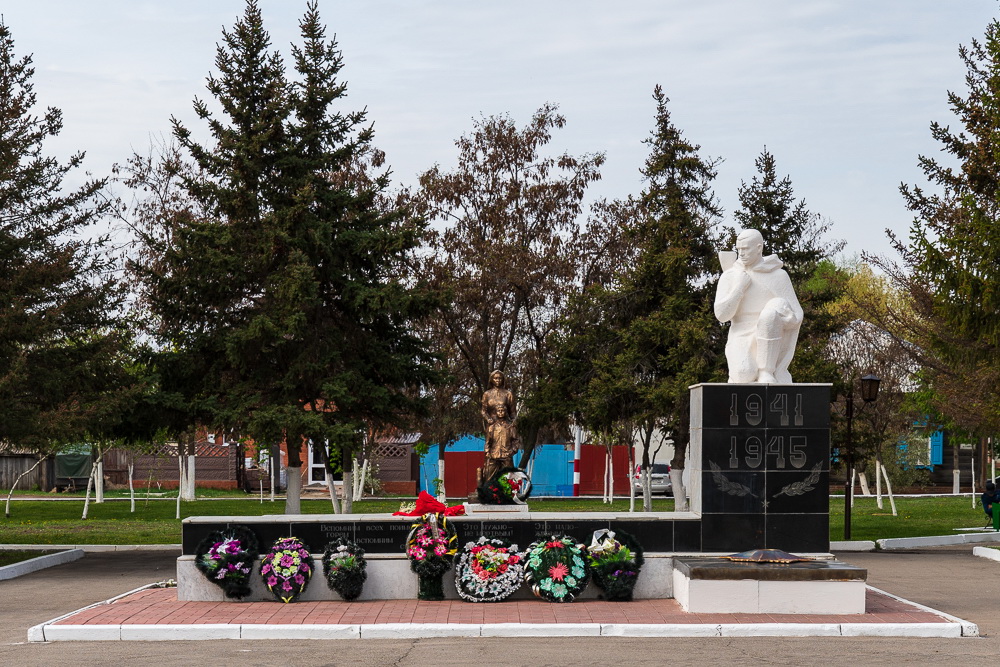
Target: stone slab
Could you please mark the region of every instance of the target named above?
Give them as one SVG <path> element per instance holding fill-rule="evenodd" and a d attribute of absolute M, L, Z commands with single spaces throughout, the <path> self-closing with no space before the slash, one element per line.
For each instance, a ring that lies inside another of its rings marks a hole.
<path fill-rule="evenodd" d="M 487 513 L 506 515 L 528 514 L 529 508 L 527 504 L 495 505 L 489 505 L 473 503 L 463 503 L 467 515 Z"/>
<path fill-rule="evenodd" d="M 820 567 L 802 567 L 797 569 L 776 569 L 775 564 L 756 564 L 734 563 L 718 559 L 674 558 L 673 595 L 684 610 L 693 613 L 767 613 L 790 614 L 863 614 L 865 610 L 866 571 L 860 568 L 853 568 L 837 561 L 821 561 L 813 563 L 826 563 L 832 566 L 825 571 Z M 808 565 L 812 563 L 796 563 L 791 565 Z"/>
<path fill-rule="evenodd" d="M 674 567 L 691 580 L 743 580 L 772 581 L 865 581 L 867 577 L 867 570 L 836 560 L 816 560 L 786 564 L 738 562 L 717 558 L 701 558 L 679 557 L 674 560 Z"/>

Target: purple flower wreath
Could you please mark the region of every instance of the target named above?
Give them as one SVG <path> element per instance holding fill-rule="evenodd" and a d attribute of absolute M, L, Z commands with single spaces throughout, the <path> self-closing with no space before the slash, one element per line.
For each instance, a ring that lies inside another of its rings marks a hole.
<path fill-rule="evenodd" d="M 301 541 L 294 537 L 286 537 L 276 541 L 267 555 L 263 558 L 260 572 L 266 587 L 277 599 L 285 603 L 294 602 L 307 587 L 313 572 L 312 557 Z"/>

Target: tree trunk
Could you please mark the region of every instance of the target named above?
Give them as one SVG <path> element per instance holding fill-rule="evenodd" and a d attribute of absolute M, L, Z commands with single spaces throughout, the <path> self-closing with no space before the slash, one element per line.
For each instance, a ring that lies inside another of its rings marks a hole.
<path fill-rule="evenodd" d="M 652 423 L 648 423 L 643 426 L 643 442 L 642 465 L 641 480 L 643 495 L 643 512 L 652 512 L 651 471 L 651 462 L 649 453 L 652 435 L 655 425 Z"/>
<path fill-rule="evenodd" d="M 687 492 L 683 480 L 683 473 L 686 463 L 686 457 L 688 446 L 687 438 L 690 430 L 689 396 L 680 407 L 680 418 L 678 422 L 678 429 L 673 438 L 675 450 L 674 458 L 672 459 L 670 475 L 675 505 L 675 511 L 689 511 Z"/>
<path fill-rule="evenodd" d="M 270 494 L 270 501 L 274 503 L 276 494 L 276 487 L 279 481 L 280 465 L 280 449 L 273 445 L 269 446 L 270 454 L 268 464 L 269 472 Z"/>
<path fill-rule="evenodd" d="M 128 472 L 128 480 L 130 495 L 130 512 L 135 513 L 135 501 L 134 478 L 134 461 L 130 459 L 127 466 Z M 147 494 L 148 496 L 148 489 Z"/>
<path fill-rule="evenodd" d="M 891 484 L 885 468 L 881 463 L 879 465 L 881 473 L 884 476 L 886 484 L 887 494 L 889 498 L 893 516 L 898 516 L 893 494 Z"/>
<path fill-rule="evenodd" d="M 879 447 L 876 453 L 876 504 L 878 509 L 884 509 L 884 505 L 882 495 L 882 479 L 884 472 L 884 467 L 882 464 L 881 451 L 881 447 Z"/>
<path fill-rule="evenodd" d="M 518 462 L 518 467 L 525 471 L 537 444 L 537 440 L 539 431 L 539 426 L 535 425 L 521 432 L 522 442 L 522 451 L 521 456 Z"/>
<path fill-rule="evenodd" d="M 90 499 L 90 493 L 93 485 L 94 475 L 97 470 L 97 466 L 92 464 L 92 470 L 88 480 L 85 496 L 85 501 L 81 519 L 85 521 L 88 517 Z"/>
<path fill-rule="evenodd" d="M 194 433 L 188 433 L 183 436 L 183 450 L 178 452 L 181 460 L 181 466 L 184 471 L 183 478 L 179 486 L 179 493 L 183 501 L 195 501 L 195 496 L 194 492 L 195 484 L 195 465 L 194 458 L 195 448 Z"/>
<path fill-rule="evenodd" d="M 629 502 L 629 512 L 634 512 L 636 496 L 635 491 L 635 481 L 634 477 L 636 469 L 634 451 L 634 446 L 630 445 L 628 454 L 629 478 L 629 491 L 630 495 Z"/>
<path fill-rule="evenodd" d="M 104 481 L 103 458 L 103 452 L 100 452 L 96 463 L 94 472 L 95 476 L 95 503 L 104 503 Z"/>
<path fill-rule="evenodd" d="M 286 437 L 288 456 L 285 514 L 301 514 L 301 507 L 302 461 L 301 457 L 302 445 L 302 437 Z"/>
<path fill-rule="evenodd" d="M 181 513 L 181 499 L 183 487 L 185 483 L 185 473 L 184 458 L 179 448 L 178 453 L 179 476 L 178 483 L 178 492 L 176 502 L 176 519 L 180 519 Z"/>
<path fill-rule="evenodd" d="M 435 490 L 437 500 L 442 503 L 447 503 L 447 494 L 445 484 L 445 452 L 447 444 L 446 439 L 442 438 L 441 442 L 438 445 L 438 455 L 437 478 L 439 481 Z M 480 482 L 477 475 L 477 484 Z"/>
<path fill-rule="evenodd" d="M 47 455 L 40 458 L 31 468 L 26 471 L 21 473 L 15 480 L 7 497 L 5 507 L 5 517 L 9 519 L 11 515 L 10 510 L 10 506 L 12 495 L 21 479 L 36 469 L 41 463 L 47 459 Z"/>
<path fill-rule="evenodd" d="M 321 448 L 321 460 L 323 461 L 324 473 L 324 478 L 331 501 L 333 511 L 336 515 L 341 513 L 341 506 L 338 498 L 329 464 L 329 443 L 327 440 Z"/>
<path fill-rule="evenodd" d="M 343 508 L 345 514 L 351 514 L 353 510 L 353 478 L 350 466 L 347 464 L 351 463 L 351 451 L 345 446 L 342 451 L 342 460 L 341 464 L 343 472 L 342 489 L 343 487 Z"/>

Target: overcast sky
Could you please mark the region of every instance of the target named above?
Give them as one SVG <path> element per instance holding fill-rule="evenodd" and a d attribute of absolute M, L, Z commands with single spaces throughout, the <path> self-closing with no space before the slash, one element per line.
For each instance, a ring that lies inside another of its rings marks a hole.
<path fill-rule="evenodd" d="M 473 117 L 508 112 L 521 124 L 544 102 L 558 103 L 569 124 L 551 142 L 557 152 L 606 152 L 603 180 L 593 187 L 591 197 L 618 197 L 637 192 L 654 110 L 651 94 L 655 83 L 664 86 L 675 122 L 708 156 L 723 158 L 715 188 L 730 222 L 739 183 L 754 176 L 754 161 L 765 145 L 775 155 L 780 174 L 790 174 L 797 195 L 833 224 L 833 236 L 848 241 L 847 252 L 888 251 L 884 228 L 905 233 L 911 217 L 898 194 L 899 182 L 922 183 L 916 156 L 939 154 L 927 131 L 931 120 L 954 123 L 946 103 L 946 90 L 962 91 L 964 72 L 956 48 L 980 36 L 998 10 L 996 0 L 729 0 L 619 0 L 509 0 L 505 2 L 386 0 L 320 0 L 321 15 L 343 50 L 350 108 L 367 107 L 378 145 L 386 151 L 398 183 L 414 183 L 416 174 L 439 162 L 446 168 L 455 163 L 454 139 L 471 129 Z M 49 146 L 59 156 L 85 149 L 88 169 L 100 176 L 135 150 L 145 151 L 152 137 L 168 133 L 171 114 L 197 129 L 190 102 L 204 91 L 222 26 L 231 26 L 244 8 L 243 0 L 5 0 L 0 8 L 19 55 L 34 54 L 36 91 L 41 105 L 61 107 L 65 116 L 65 132 Z M 287 56 L 306 0 L 261 0 L 265 23 L 275 45 Z"/>

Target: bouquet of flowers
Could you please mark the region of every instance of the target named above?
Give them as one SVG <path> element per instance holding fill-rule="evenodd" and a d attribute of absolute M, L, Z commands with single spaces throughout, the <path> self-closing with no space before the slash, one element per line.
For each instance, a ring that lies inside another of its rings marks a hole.
<path fill-rule="evenodd" d="M 481 537 L 476 541 L 467 543 L 457 559 L 456 572 L 456 587 L 459 595 L 462 599 L 473 602 L 495 602 L 504 600 L 520 587 L 524 576 L 523 556 L 519 553 L 517 545 L 504 540 Z"/>
<path fill-rule="evenodd" d="M 527 474 L 523 470 L 516 468 L 506 468 L 498 473 L 493 479 L 483 481 L 477 489 L 477 494 L 481 504 L 491 505 L 525 504 L 531 493 L 531 484 Z"/>
<path fill-rule="evenodd" d="M 234 526 L 220 531 L 214 531 L 201 541 L 196 550 L 195 565 L 211 582 L 221 587 L 228 598 L 239 599 L 249 596 L 251 592 L 249 583 L 252 569 L 259 552 L 258 542 L 254 533 L 245 526 Z"/>
<path fill-rule="evenodd" d="M 429 514 L 422 517 L 421 521 L 413 525 L 406 542 L 406 554 L 410 561 L 411 570 L 417 574 L 419 579 L 418 600 L 444 600 L 442 576 L 452 565 L 452 559 L 456 551 L 457 533 L 447 522 L 444 516 L 439 514 Z"/>
<path fill-rule="evenodd" d="M 286 603 L 295 601 L 306 588 L 312 575 L 313 568 L 311 555 L 300 540 L 294 537 L 279 538 L 263 560 L 260 571 L 266 587 L 279 600 Z"/>
<path fill-rule="evenodd" d="M 606 528 L 594 532 L 591 543 L 587 550 L 587 557 L 595 584 L 603 591 L 603 597 L 610 601 L 632 601 L 633 592 L 643 561 L 642 549 L 630 535 L 619 533 L 616 540 L 616 533 Z"/>
<path fill-rule="evenodd" d="M 588 582 L 590 574 L 585 559 L 584 544 L 578 544 L 574 538 L 567 536 L 550 536 L 531 544 L 526 552 L 525 579 L 536 596 L 551 602 L 570 602 L 583 591 Z"/>
<path fill-rule="evenodd" d="M 329 587 L 340 595 L 343 600 L 352 601 L 358 598 L 362 593 L 363 585 L 367 578 L 366 568 L 367 562 L 364 557 L 365 551 L 357 545 L 342 538 L 338 538 L 335 542 L 330 542 L 327 546 L 322 561 L 325 575 Z"/>

